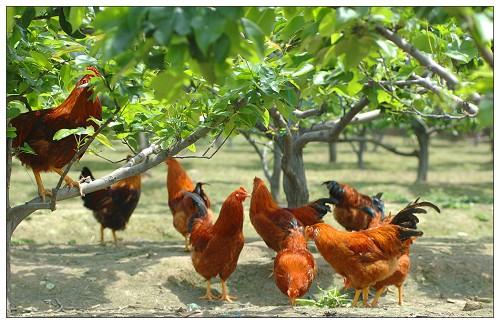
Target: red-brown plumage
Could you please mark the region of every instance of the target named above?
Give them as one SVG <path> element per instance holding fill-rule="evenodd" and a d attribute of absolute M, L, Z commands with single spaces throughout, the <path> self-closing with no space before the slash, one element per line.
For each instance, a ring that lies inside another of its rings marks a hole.
<path fill-rule="evenodd" d="M 319 199 L 304 206 L 299 207 L 295 208 L 284 208 L 294 215 L 302 226 L 309 226 L 318 223 L 323 223 L 323 217 L 329 212 L 331 212 L 331 208 L 327 204 L 331 204 L 334 202 L 328 198 L 322 198 L 324 199 Z"/>
<path fill-rule="evenodd" d="M 296 298 L 303 296 L 309 289 L 313 281 L 316 274 L 316 264 L 312 255 L 307 248 L 307 243 L 302 233 L 298 228 L 293 228 L 284 239 L 282 243 L 282 248 L 276 256 L 274 263 L 274 268 L 273 273 L 275 278 L 275 282 L 277 286 L 283 294 L 287 295 L 292 306 L 295 305 Z"/>
<path fill-rule="evenodd" d="M 294 215 L 289 211 L 279 207 L 273 199 L 271 194 L 265 185 L 261 178 L 255 177 L 251 199 L 250 208 L 250 219 L 252 224 L 257 232 L 262 238 L 268 247 L 276 251 L 277 252 L 281 250 L 281 242 L 286 235 L 291 223 L 295 221 Z"/>
<path fill-rule="evenodd" d="M 173 223 L 174 227 L 185 239 L 185 249 L 189 250 L 188 244 L 189 240 L 188 229 L 188 221 L 194 211 L 194 207 L 190 198 L 185 195 L 186 192 L 193 192 L 195 189 L 193 182 L 181 165 L 175 158 L 169 158 L 165 161 L 168 167 L 167 178 L 168 202 L 169 207 L 173 216 Z M 203 192 L 205 204 L 207 208 L 210 208 L 210 201 L 204 192 Z M 207 211 L 211 214 L 211 210 Z"/>
<path fill-rule="evenodd" d="M 24 113 L 11 120 L 11 124 L 16 128 L 17 137 L 12 141 L 13 148 L 21 147 L 25 142 L 32 147 L 36 154 L 18 153 L 18 157 L 24 165 L 28 166 L 35 171 L 50 171 L 54 168 L 61 168 L 70 162 L 76 150 L 77 142 L 74 136 L 69 136 L 58 141 L 53 140 L 54 134 L 59 130 L 65 128 L 70 129 L 92 125 L 97 130 L 97 126 L 94 122 L 87 120 L 90 116 L 101 120 L 102 108 L 98 98 L 92 99 L 93 91 L 88 87 L 83 87 L 93 76 L 101 76 L 95 68 L 89 67 L 95 74 L 88 74 L 78 81 L 75 87 L 65 101 L 55 108 L 33 111 Z"/>
<path fill-rule="evenodd" d="M 113 240 L 117 243 L 115 231 L 120 230 L 124 230 L 129 220 L 139 201 L 141 189 L 141 175 L 135 175 L 119 181 L 107 188 L 82 196 L 84 202 L 84 206 L 93 211 L 94 218 L 101 224 L 100 240 L 103 244 L 103 232 L 104 228 L 110 228 L 113 233 Z M 88 168 L 84 167 L 81 174 L 80 178 L 84 178 L 89 177 L 94 180 L 92 173 Z"/>
<path fill-rule="evenodd" d="M 210 289 L 210 279 L 219 276 L 222 282 L 222 299 L 230 302 L 232 297 L 228 295 L 227 288 L 225 282 L 234 271 L 236 267 L 239 256 L 244 244 L 243 229 L 243 201 L 249 196 L 245 189 L 241 187 L 228 196 L 221 208 L 218 218 L 214 225 L 207 217 L 201 216 L 193 221 L 192 229 L 190 239 L 193 248 L 192 253 L 192 260 L 195 270 L 207 280 L 208 285 L 206 298 L 213 299 Z"/>
<path fill-rule="evenodd" d="M 11 120 L 11 125 L 15 127 L 17 135 L 13 140 L 12 145 L 14 149 L 21 147 L 26 143 L 31 147 L 36 154 L 18 152 L 17 156 L 23 164 L 33 170 L 37 184 L 40 196 L 44 199 L 46 195 L 51 195 L 50 191 L 45 190 L 39 172 L 53 171 L 62 174 L 62 168 L 70 162 L 76 152 L 78 136 L 69 136 L 57 141 L 53 139 L 54 134 L 59 130 L 64 128 L 69 129 L 93 125 L 95 130 L 98 126 L 92 121 L 88 121 L 89 116 L 101 120 L 102 108 L 98 98 L 92 99 L 93 91 L 86 85 L 90 79 L 96 76 L 100 76 L 99 72 L 93 67 L 87 67 L 95 74 L 88 74 L 79 80 L 74 88 L 65 101 L 55 108 L 27 112 L 20 115 Z M 78 186 L 77 182 L 66 176 L 65 181 L 70 186 Z"/>
<path fill-rule="evenodd" d="M 376 222 L 380 221 L 383 217 L 383 211 L 382 211 L 374 205 L 372 198 L 359 192 L 354 188 L 346 184 L 341 184 L 334 181 L 329 181 L 327 184 L 330 190 L 330 197 L 338 200 L 334 209 L 334 216 L 337 222 L 349 231 L 357 231 L 367 229 L 372 221 L 376 218 Z M 330 187 L 330 183 L 334 183 L 334 185 Z"/>

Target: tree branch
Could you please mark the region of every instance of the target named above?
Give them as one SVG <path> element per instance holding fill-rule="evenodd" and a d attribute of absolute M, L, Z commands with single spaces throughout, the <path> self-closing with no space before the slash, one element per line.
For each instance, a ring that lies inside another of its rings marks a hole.
<path fill-rule="evenodd" d="M 406 152 L 400 151 L 396 148 L 385 144 L 380 141 L 374 139 L 366 138 L 362 138 L 352 137 L 354 138 L 349 138 L 341 139 L 337 140 L 337 143 L 342 143 L 346 142 L 350 143 L 355 142 L 367 142 L 375 144 L 389 151 L 398 155 L 407 156 L 411 156 L 418 157 L 418 150 L 414 150 L 413 152 Z"/>
<path fill-rule="evenodd" d="M 314 127 L 310 130 L 303 133 L 296 139 L 294 145 L 298 148 L 303 148 L 307 143 L 315 141 L 322 142 L 335 142 L 340 134 L 348 124 L 358 122 L 366 122 L 378 118 L 381 114 L 381 110 L 376 110 L 362 114 L 357 114 L 367 106 L 369 102 L 366 96 L 364 96 L 343 116 L 337 120 L 322 124 L 322 126 Z"/>
<path fill-rule="evenodd" d="M 326 103 L 323 103 L 320 108 L 316 108 L 307 110 L 305 111 L 301 111 L 297 109 L 293 111 L 293 113 L 297 118 L 302 119 L 307 118 L 313 116 L 318 116 L 326 112 L 327 107 Z"/>
<path fill-rule="evenodd" d="M 424 54 L 418 50 L 399 36 L 399 35 L 380 25 L 376 25 L 375 29 L 378 33 L 395 44 L 401 49 L 413 57 L 422 65 L 431 71 L 436 73 L 444 79 L 445 79 L 449 88 L 452 89 L 458 85 L 459 81 L 457 77 L 452 73 L 437 63 L 430 57 Z"/>
<path fill-rule="evenodd" d="M 240 132 L 251 145 L 252 146 L 259 157 L 260 158 L 264 174 L 270 183 L 271 181 L 271 173 L 270 173 L 267 161 L 265 158 L 264 154 L 259 148 L 255 140 L 251 138 L 250 134 L 244 131 L 240 131 Z"/>

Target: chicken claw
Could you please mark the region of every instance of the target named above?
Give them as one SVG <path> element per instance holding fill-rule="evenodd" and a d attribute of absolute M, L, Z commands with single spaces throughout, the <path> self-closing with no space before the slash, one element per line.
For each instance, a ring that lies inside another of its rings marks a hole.
<path fill-rule="evenodd" d="M 237 300 L 237 297 L 235 296 L 229 296 L 227 286 L 224 280 L 221 280 L 222 288 L 222 294 L 219 299 L 219 300 L 226 301 L 232 303 L 234 298 L 234 300 Z"/>
<path fill-rule="evenodd" d="M 218 298 L 211 292 L 211 286 L 210 281 L 207 281 L 207 287 L 206 294 L 200 297 L 200 299 L 204 299 L 207 300 L 212 301 Z"/>

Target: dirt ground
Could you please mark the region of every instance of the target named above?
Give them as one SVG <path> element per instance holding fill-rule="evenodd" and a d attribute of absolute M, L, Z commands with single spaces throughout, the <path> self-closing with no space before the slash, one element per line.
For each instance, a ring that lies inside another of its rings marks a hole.
<path fill-rule="evenodd" d="M 104 246 L 95 244 L 77 245 L 21 245 L 13 248 L 13 278 L 12 317 L 71 317 L 127 317 L 131 316 L 148 317 L 261 317 L 304 317 L 493 317 L 493 245 L 491 240 L 476 241 L 459 239 L 422 238 L 412 248 L 412 270 L 404 289 L 405 302 L 402 307 L 397 305 L 396 290 L 393 286 L 377 308 L 320 308 L 303 306 L 292 308 L 269 276 L 272 266 L 273 251 L 269 250 L 261 240 L 251 239 L 246 242 L 236 270 L 228 282 L 230 293 L 237 296 L 238 300 L 233 304 L 205 301 L 197 298 L 204 294 L 205 282 L 193 269 L 189 254 L 183 251 L 183 246 L 180 241 L 150 242 L 145 241 L 123 242 L 117 247 L 110 243 Z M 342 279 L 334 273 L 312 246 L 319 267 L 318 276 L 308 295 L 318 295 L 318 287 L 342 286 Z M 467 311 L 463 310 L 466 303 L 481 309 Z M 220 294 L 220 285 L 218 279 L 212 287 Z"/>

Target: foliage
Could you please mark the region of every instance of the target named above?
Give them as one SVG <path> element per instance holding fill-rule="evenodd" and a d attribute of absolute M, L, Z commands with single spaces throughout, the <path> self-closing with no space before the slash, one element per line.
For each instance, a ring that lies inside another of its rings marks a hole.
<path fill-rule="evenodd" d="M 318 286 L 318 288 L 322 294 L 316 299 L 297 299 L 296 304 L 300 306 L 312 306 L 321 308 L 325 307 L 332 308 L 340 307 L 344 307 L 349 303 L 349 299 L 347 294 L 342 294 L 335 286 L 333 289 L 325 290 Z"/>
<path fill-rule="evenodd" d="M 33 109 L 50 108 L 62 102 L 89 64 L 95 66 L 102 72 L 105 80 L 94 78 L 92 82 L 104 106 L 103 117 L 116 116 L 92 149 L 101 151 L 111 138 L 122 140 L 137 148 L 137 133 L 144 132 L 165 147 L 186 136 L 201 123 L 213 126 L 212 134 L 237 134 L 239 129 L 253 129 L 256 123 L 270 124 L 269 109 L 275 107 L 291 123 L 302 129 L 342 115 L 348 107 L 362 96 L 368 96 L 370 109 L 381 108 L 386 112 L 386 118 L 370 127 L 404 126 L 415 115 L 407 112 L 415 109 L 424 114 L 462 114 L 461 109 L 453 101 L 442 80 L 433 75 L 428 76 L 443 89 L 443 93 L 421 92 L 422 88 L 393 86 L 395 82 L 408 80 L 413 74 L 423 75 L 425 68 L 375 31 L 375 26 L 382 25 L 394 30 L 441 65 L 457 74 L 461 82 L 455 94 L 467 98 L 478 92 L 482 97 L 478 121 L 454 121 L 459 129 L 489 126 L 493 107 L 493 73 L 478 52 L 477 44 L 492 46 L 491 32 L 492 8 L 458 8 L 362 7 L 358 8 L 290 7 L 63 7 L 10 7 L 7 12 L 7 94 L 24 96 Z M 324 103 L 327 113 L 298 121 L 293 111 L 317 108 Z M 8 117 L 12 118 L 27 110 L 22 102 L 13 100 L 8 103 Z M 472 29 L 463 17 L 464 13 L 472 17 Z M 437 120 L 430 124 L 449 124 L 449 121 Z M 9 136 L 13 136 L 14 129 L 9 127 Z M 115 115 L 116 105 L 122 109 Z"/>

